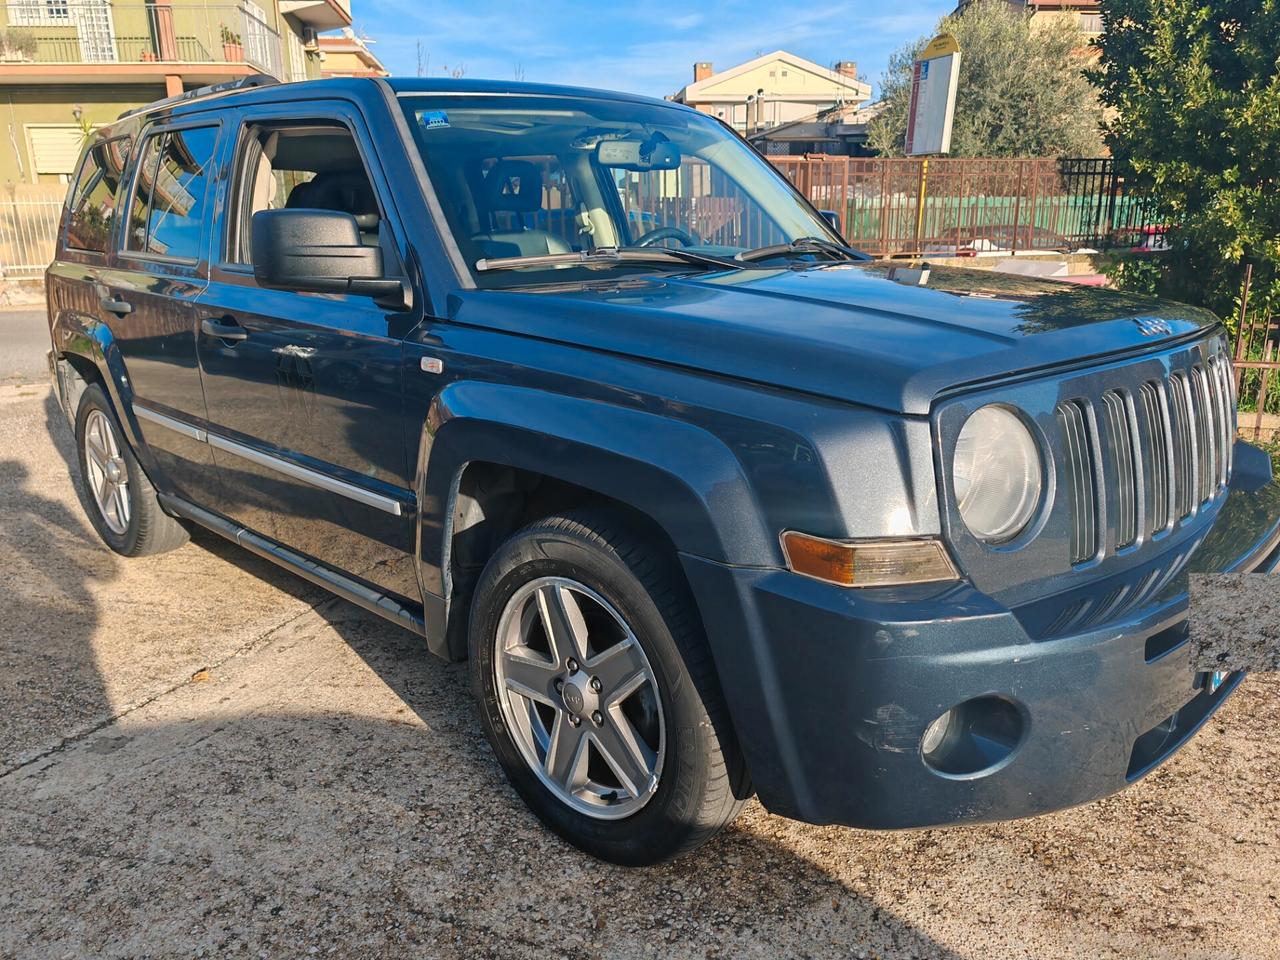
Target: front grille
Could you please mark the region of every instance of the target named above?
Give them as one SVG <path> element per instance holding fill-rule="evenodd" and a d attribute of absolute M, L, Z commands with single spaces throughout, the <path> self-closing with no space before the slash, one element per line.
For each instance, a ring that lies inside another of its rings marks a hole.
<path fill-rule="evenodd" d="M 1071 563 L 1084 563 L 1104 555 L 1107 549 L 1121 550 L 1187 520 L 1225 491 L 1230 475 L 1235 419 L 1231 366 L 1220 352 L 1159 378 L 1109 389 L 1098 398 L 1073 398 L 1059 403 L 1056 410 L 1061 442 L 1063 478 L 1071 511 Z"/>

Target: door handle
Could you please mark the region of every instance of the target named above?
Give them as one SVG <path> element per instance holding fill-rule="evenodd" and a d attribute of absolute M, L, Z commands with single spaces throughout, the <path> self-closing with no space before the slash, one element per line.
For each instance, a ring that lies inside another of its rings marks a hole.
<path fill-rule="evenodd" d="M 120 299 L 113 298 L 108 296 L 103 298 L 100 302 L 103 309 L 119 317 L 123 317 L 129 314 L 133 311 L 133 306 L 127 301 Z"/>
<path fill-rule="evenodd" d="M 234 320 L 213 318 L 206 318 L 201 320 L 201 330 L 204 335 L 226 341 L 241 341 L 248 338 L 248 331 Z"/>

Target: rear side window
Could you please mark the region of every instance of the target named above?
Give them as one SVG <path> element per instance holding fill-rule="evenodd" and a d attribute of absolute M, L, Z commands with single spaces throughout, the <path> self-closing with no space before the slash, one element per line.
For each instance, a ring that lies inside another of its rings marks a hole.
<path fill-rule="evenodd" d="M 212 126 L 160 132 L 144 140 L 125 247 L 129 250 L 170 259 L 194 261 L 199 259 L 206 207 L 212 196 L 210 185 L 218 128 Z"/>
<path fill-rule="evenodd" d="M 70 196 L 66 242 L 68 248 L 105 253 L 115 220 L 117 192 L 128 157 L 132 140 L 128 137 L 121 137 L 97 143 L 86 153 L 76 180 L 75 187 Z"/>

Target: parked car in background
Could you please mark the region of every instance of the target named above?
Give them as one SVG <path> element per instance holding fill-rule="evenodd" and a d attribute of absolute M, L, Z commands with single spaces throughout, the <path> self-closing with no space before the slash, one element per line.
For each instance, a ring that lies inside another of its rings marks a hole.
<path fill-rule="evenodd" d="M 212 87 L 129 114 L 93 134 L 68 198 L 56 257 L 47 274 L 52 378 L 75 431 L 90 520 L 110 549 L 132 557 L 180 546 L 193 524 L 211 529 L 421 636 L 431 654 L 469 662 L 484 729 L 510 782 L 545 824 L 587 852 L 618 863 L 647 864 L 691 850 L 728 824 L 754 792 L 770 811 L 811 822 L 895 829 L 1024 817 L 1119 791 L 1167 758 L 1219 707 L 1243 678 L 1192 672 L 1185 626 L 1188 570 L 1274 570 L 1280 560 L 1280 500 L 1267 457 L 1235 440 L 1231 365 L 1221 323 L 1195 308 L 1036 279 L 948 269 L 899 273 L 848 248 L 826 220 L 755 152 L 717 121 L 680 105 L 599 91 L 479 81 L 353 80 Z"/>

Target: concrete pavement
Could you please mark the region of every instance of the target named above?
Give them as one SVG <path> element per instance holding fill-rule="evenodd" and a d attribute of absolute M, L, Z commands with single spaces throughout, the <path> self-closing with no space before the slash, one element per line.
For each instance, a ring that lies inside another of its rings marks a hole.
<path fill-rule="evenodd" d="M 647 871 L 628 871 L 591 861 L 547 834 L 505 784 L 479 732 L 462 667 L 431 660 L 418 640 L 209 535 L 165 556 L 125 561 L 101 547 L 78 504 L 69 434 L 44 384 L 0 387 L 0 875 L 0 957 L 264 956 L 269 957 L 696 957 L 1183 958 L 1280 958 L 1280 688 L 1274 677 L 1252 681 L 1175 761 L 1119 797 L 1036 821 L 897 834 L 810 827 L 770 816 L 753 802 L 727 835 L 684 861 Z"/>
<path fill-rule="evenodd" d="M 46 311 L 41 307 L 37 309 L 21 308 L 0 308 L 0 383 L 29 382 L 44 381 L 48 379 L 46 356 L 49 346 L 49 331 Z"/>

